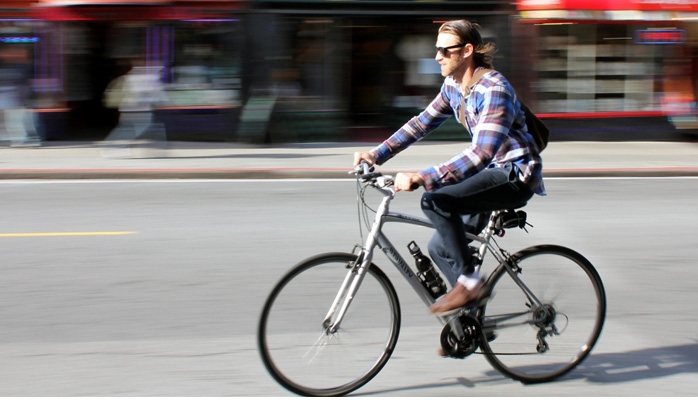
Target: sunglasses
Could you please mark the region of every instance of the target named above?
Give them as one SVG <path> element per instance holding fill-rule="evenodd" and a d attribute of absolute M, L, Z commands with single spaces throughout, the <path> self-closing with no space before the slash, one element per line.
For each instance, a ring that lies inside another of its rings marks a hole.
<path fill-rule="evenodd" d="M 448 57 L 450 49 L 457 48 L 465 46 L 465 44 L 461 44 L 454 45 L 446 47 L 435 47 L 435 49 L 445 57 Z"/>

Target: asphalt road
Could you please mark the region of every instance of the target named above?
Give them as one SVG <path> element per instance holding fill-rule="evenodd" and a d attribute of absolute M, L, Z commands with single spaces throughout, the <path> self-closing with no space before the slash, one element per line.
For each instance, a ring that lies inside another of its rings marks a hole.
<path fill-rule="evenodd" d="M 325 251 L 348 251 L 360 240 L 353 183 L 349 181 L 76 181 L 0 182 L 2 209 L 0 283 L 0 396 L 290 396 L 269 377 L 258 358 L 254 336 L 261 306 L 270 289 L 283 272 L 305 257 Z M 374 260 L 394 279 L 403 310 L 403 326 L 396 352 L 383 371 L 355 395 L 394 396 L 694 396 L 698 391 L 698 322 L 695 317 L 698 307 L 695 229 L 698 217 L 694 209 L 698 188 L 697 178 L 617 179 L 548 179 L 548 196 L 535 198 L 527 208 L 532 227 L 529 232 L 509 231 L 499 244 L 513 251 L 537 243 L 556 243 L 580 251 L 597 267 L 605 283 L 608 299 L 607 322 L 598 345 L 588 360 L 561 381 L 543 385 L 522 385 L 496 373 L 480 354 L 464 360 L 440 359 L 436 354 L 440 329 L 421 303 L 382 256 Z M 430 233 L 402 228 L 387 232 L 395 245 L 414 239 L 425 249 Z M 418 194 L 400 194 L 392 208 L 418 214 Z"/>

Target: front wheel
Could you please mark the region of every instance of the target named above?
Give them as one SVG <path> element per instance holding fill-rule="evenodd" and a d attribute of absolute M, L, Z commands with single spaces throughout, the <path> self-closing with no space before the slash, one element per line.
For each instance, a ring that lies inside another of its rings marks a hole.
<path fill-rule="evenodd" d="M 358 256 L 346 253 L 329 253 L 319 255 L 306 260 L 293 267 L 275 286 L 264 305 L 258 329 L 258 346 L 263 363 L 275 380 L 285 388 L 297 394 L 308 396 L 337 396 L 346 394 L 359 388 L 372 379 L 388 361 L 397 343 L 400 323 L 400 312 L 398 299 L 394 288 L 384 273 L 375 266 L 371 264 L 337 331 L 329 332 L 327 320 L 328 313 L 345 279 L 352 279 L 356 277 L 354 265 Z"/>
<path fill-rule="evenodd" d="M 483 333 L 488 339 L 482 341 L 483 352 L 492 365 L 503 374 L 525 383 L 537 383 L 550 381 L 567 373 L 580 363 L 590 352 L 598 339 L 605 319 L 606 299 L 603 284 L 596 270 L 588 260 L 578 253 L 567 248 L 551 245 L 544 245 L 527 248 L 511 256 L 513 271 L 500 264 L 489 279 L 487 286 L 491 291 L 489 301 L 479 309 Z M 515 283 L 516 279 L 520 280 L 521 285 Z M 521 287 L 528 288 L 526 293 Z"/>

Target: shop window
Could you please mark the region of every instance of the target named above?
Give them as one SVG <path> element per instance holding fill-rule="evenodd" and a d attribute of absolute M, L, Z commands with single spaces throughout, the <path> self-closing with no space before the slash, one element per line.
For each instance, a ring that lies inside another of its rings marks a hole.
<path fill-rule="evenodd" d="M 648 29 L 644 24 L 629 23 L 625 24 L 584 24 L 540 25 L 539 59 L 537 63 L 538 83 L 536 88 L 539 112 L 554 113 L 581 112 L 632 112 L 661 110 L 663 67 L 669 57 L 682 49 L 682 44 L 670 43 L 655 44 L 639 43 L 634 39 L 637 29 Z"/>
<path fill-rule="evenodd" d="M 239 106 L 241 99 L 241 38 L 244 37 L 239 19 L 228 19 L 193 21 L 183 21 L 176 24 L 166 33 L 172 36 L 171 49 L 166 51 L 168 59 L 163 60 L 167 68 L 165 80 L 168 84 L 170 101 L 172 106 Z M 162 31 L 157 34 L 165 35 Z"/>

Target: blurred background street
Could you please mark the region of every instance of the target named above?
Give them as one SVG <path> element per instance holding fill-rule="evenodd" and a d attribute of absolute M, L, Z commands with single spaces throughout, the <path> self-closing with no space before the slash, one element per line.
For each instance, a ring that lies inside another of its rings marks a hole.
<path fill-rule="evenodd" d="M 8 144 L 31 145 L 41 142 L 130 138 L 136 135 L 154 140 L 253 143 L 261 144 L 364 141 L 380 140 L 419 112 L 437 93 L 442 81 L 434 56 L 435 34 L 441 21 L 461 17 L 479 23 L 483 39 L 498 46 L 493 65 L 511 81 L 521 99 L 552 127 L 552 140 L 667 140 L 692 137 L 696 127 L 696 78 L 698 70 L 698 5 L 693 1 L 621 1 L 595 0 L 590 3 L 573 0 L 535 1 L 385 1 L 177 0 L 17 0 L 0 2 L 0 139 Z M 461 126 L 454 120 L 449 120 L 427 140 L 464 140 Z"/>

